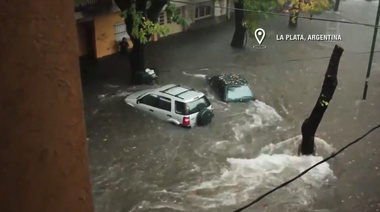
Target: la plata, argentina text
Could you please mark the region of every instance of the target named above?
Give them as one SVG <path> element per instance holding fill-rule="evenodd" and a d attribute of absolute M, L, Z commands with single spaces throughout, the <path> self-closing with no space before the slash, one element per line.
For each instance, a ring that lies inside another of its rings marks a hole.
<path fill-rule="evenodd" d="M 285 35 L 279 34 L 281 35 L 276 35 L 276 41 L 342 41 L 342 39 L 341 35 L 336 35 L 318 34 L 312 34 L 308 35 L 298 34 L 283 34 Z"/>

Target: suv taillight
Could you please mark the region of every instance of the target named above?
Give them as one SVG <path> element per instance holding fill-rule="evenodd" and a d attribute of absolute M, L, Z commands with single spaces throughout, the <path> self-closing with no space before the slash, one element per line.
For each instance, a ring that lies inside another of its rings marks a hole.
<path fill-rule="evenodd" d="M 183 118 L 182 124 L 185 126 L 189 126 L 190 124 L 190 117 L 186 116 L 184 117 Z"/>

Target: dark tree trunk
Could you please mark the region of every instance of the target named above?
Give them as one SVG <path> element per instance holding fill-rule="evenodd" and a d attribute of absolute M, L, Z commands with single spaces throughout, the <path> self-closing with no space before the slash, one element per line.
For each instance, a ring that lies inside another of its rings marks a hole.
<path fill-rule="evenodd" d="M 168 0 L 153 0 L 151 3 L 151 4 L 147 11 L 147 18 L 152 21 L 157 22 L 158 20 L 159 15 L 163 8 L 168 2 Z"/>
<path fill-rule="evenodd" d="M 146 68 L 145 65 L 145 44 L 141 43 L 139 38 L 132 35 L 132 30 L 134 26 L 134 22 L 133 18 L 135 18 L 129 13 L 125 19 L 128 34 L 131 36 L 131 40 L 133 44 L 133 48 L 129 54 L 129 58 L 131 67 L 132 80 L 134 84 L 142 84 L 139 73 L 144 72 Z M 159 15 L 163 7 L 167 4 L 168 0 L 153 0 L 149 8 L 147 10 L 147 0 L 135 0 L 136 8 L 135 8 L 137 12 L 141 12 L 146 18 L 156 23 L 158 20 Z M 131 8 L 131 0 L 116 0 L 119 7 L 122 11 L 127 10 Z M 148 40 L 153 35 L 149 34 L 147 36 Z M 140 29 L 143 26 L 139 26 Z"/>
<path fill-rule="evenodd" d="M 139 38 L 132 35 L 133 23 L 133 16 L 129 14 L 126 18 L 125 21 L 127 29 L 128 34 L 131 36 L 131 40 L 133 44 L 133 47 L 129 55 L 130 64 L 131 66 L 132 80 L 133 84 L 141 84 L 138 73 L 141 72 L 145 71 L 145 52 L 144 54 L 145 44 L 141 43 Z M 137 12 L 142 12 L 145 17 L 146 14 L 147 0 L 139 0 L 134 4 L 136 4 L 136 8 L 135 8 Z M 140 24 L 139 28 L 143 27 Z"/>
<path fill-rule="evenodd" d="M 237 10 L 235 10 L 235 29 L 233 37 L 230 45 L 234 48 L 244 48 L 244 43 L 246 31 L 246 27 L 243 26 L 244 15 L 244 11 L 241 10 L 245 7 L 244 6 L 243 1 L 240 0 L 239 2 L 235 3 L 234 4 L 235 9 L 239 9 Z"/>
<path fill-rule="evenodd" d="M 292 28 L 296 28 L 298 23 L 299 11 L 298 8 L 293 7 L 291 11 L 290 12 L 289 21 L 288 26 Z M 294 10 L 298 10 L 297 12 L 294 12 Z"/>
<path fill-rule="evenodd" d="M 338 83 L 337 79 L 337 75 L 340 59 L 344 50 L 340 46 L 336 45 L 333 51 L 325 76 L 320 95 L 312 112 L 309 117 L 303 122 L 301 130 L 302 136 L 302 141 L 300 147 L 300 154 L 305 155 L 311 155 L 315 153 L 315 146 L 314 139 L 316 131 L 319 125 L 328 106 L 329 102 L 332 98 Z"/>

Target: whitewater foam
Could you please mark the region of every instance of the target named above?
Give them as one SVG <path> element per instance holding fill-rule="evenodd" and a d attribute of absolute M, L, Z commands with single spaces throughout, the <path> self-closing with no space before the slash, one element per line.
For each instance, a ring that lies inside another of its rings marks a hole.
<path fill-rule="evenodd" d="M 195 77 L 200 78 L 206 79 L 207 75 L 203 74 L 191 74 L 184 71 L 182 73 L 187 76 Z"/>
<path fill-rule="evenodd" d="M 298 156 L 286 154 L 291 153 L 294 148 L 293 144 L 300 136 L 295 137 L 276 144 L 271 144 L 263 148 L 260 154 L 254 158 L 226 158 L 227 166 L 217 173 L 214 173 L 213 177 L 204 180 L 200 180 L 203 176 L 198 179 L 178 185 L 170 191 L 165 190 L 161 190 L 161 195 L 159 199 L 165 202 L 151 202 L 139 205 L 141 209 L 149 210 L 159 207 L 164 207 L 178 210 L 191 211 L 208 211 L 212 209 L 223 208 L 240 205 L 249 200 L 253 199 L 288 180 L 323 159 L 321 156 Z M 270 211 L 297 211 L 310 208 L 318 191 L 326 185 L 329 185 L 337 179 L 328 163 L 323 163 L 292 183 L 270 195 L 263 200 Z M 319 145 L 322 151 L 328 152 L 334 149 L 321 139 L 317 139 Z M 227 141 L 220 141 L 218 145 L 223 145 Z M 169 201 L 175 199 L 177 201 Z"/>
<path fill-rule="evenodd" d="M 270 154 L 268 155 L 277 154 L 298 155 L 298 148 L 300 144 L 302 139 L 302 135 L 299 135 L 281 142 L 275 144 L 271 143 L 262 148 L 260 151 L 261 154 Z M 319 155 L 325 157 L 329 156 L 337 150 L 334 148 L 325 141 L 323 139 L 316 137 L 315 140 L 316 151 L 317 155 Z"/>
<path fill-rule="evenodd" d="M 278 114 L 274 108 L 270 106 L 265 103 L 258 100 L 256 100 L 251 103 L 245 111 L 241 115 L 236 113 L 230 122 L 232 126 L 232 130 L 234 134 L 235 139 L 239 141 L 239 140 L 243 139 L 245 135 L 255 128 L 260 128 L 274 125 L 282 120 L 282 117 Z"/>

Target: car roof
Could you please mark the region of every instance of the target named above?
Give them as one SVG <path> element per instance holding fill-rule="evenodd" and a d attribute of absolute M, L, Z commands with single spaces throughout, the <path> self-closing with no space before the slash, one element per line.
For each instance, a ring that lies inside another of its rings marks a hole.
<path fill-rule="evenodd" d="M 197 98 L 204 96 L 205 95 L 201 92 L 191 88 L 185 86 L 172 84 L 169 84 L 156 89 L 156 92 L 166 96 L 167 97 L 173 98 L 174 97 L 177 101 L 186 102 L 184 103 L 192 101 Z"/>
<path fill-rule="evenodd" d="M 239 74 L 221 74 L 213 77 L 211 78 L 216 78 L 220 81 L 225 85 L 244 85 L 248 84 L 247 80 L 241 75 Z"/>

